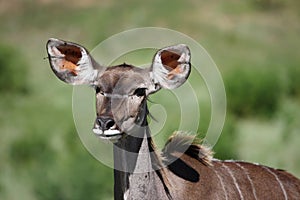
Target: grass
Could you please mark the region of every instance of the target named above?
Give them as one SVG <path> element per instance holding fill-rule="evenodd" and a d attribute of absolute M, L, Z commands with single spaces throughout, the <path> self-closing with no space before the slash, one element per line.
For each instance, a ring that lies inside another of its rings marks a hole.
<path fill-rule="evenodd" d="M 170 3 L 158 1 L 146 2 L 130 1 L 104 1 L 98 2 L 91 0 L 84 3 L 48 3 L 44 1 L 33 0 L 20 2 L 13 4 L 5 3 L 0 11 L 1 22 L 0 29 L 0 68 L 0 130 L 1 134 L 0 147 L 0 199 L 85 199 L 111 199 L 112 191 L 112 171 L 91 157 L 83 147 L 76 133 L 72 117 L 72 107 L 71 103 L 72 87 L 58 81 L 51 71 L 47 60 L 42 59 L 46 57 L 45 44 L 49 37 L 56 37 L 78 42 L 91 49 L 100 42 L 111 35 L 130 28 L 148 26 L 160 26 L 178 30 L 191 36 L 206 48 L 218 66 L 225 81 L 228 100 L 228 115 L 222 135 L 214 149 L 218 158 L 227 159 L 233 158 L 256 162 L 291 171 L 299 177 L 300 162 L 298 158 L 300 109 L 299 68 L 300 59 L 298 55 L 300 46 L 299 35 L 299 3 L 291 0 L 283 1 L 259 1 L 263 5 L 258 5 L 256 1 L 239 1 L 231 0 L 225 3 L 214 1 L 174 1 Z M 198 133 L 205 135 L 210 119 L 210 109 L 209 94 L 202 79 L 199 74 L 192 72 L 190 80 L 199 102 L 200 122 L 188 119 L 187 127 L 198 123 Z M 151 97 L 152 104 L 160 103 L 167 112 L 166 126 L 162 129 L 162 133 L 171 133 L 178 128 L 180 112 L 179 104 L 170 91 L 163 90 Z M 126 55 L 118 60 L 122 63 L 126 62 L 138 65 L 151 60 L 153 51 L 145 51 L 136 56 Z M 159 134 L 156 138 L 161 148 L 168 135 Z M 189 104 L 188 97 L 184 103 Z M 270 6 L 264 2 L 272 2 Z"/>
<path fill-rule="evenodd" d="M 279 76 L 278 71 L 270 70 L 257 70 L 255 71 L 247 69 L 238 69 L 233 70 L 226 78 L 225 82 L 227 94 L 227 96 L 231 101 L 228 102 L 228 109 L 233 113 L 238 116 L 256 116 L 260 115 L 266 117 L 273 116 L 278 109 L 282 97 L 284 92 L 282 82 Z"/>
<path fill-rule="evenodd" d="M 10 46 L 6 44 L 0 44 L 0 52 L 1 50 L 0 59 L 0 66 L 1 64 L 0 73 L 0 91 L 3 93 L 9 93 L 13 92 L 18 93 L 26 93 L 27 91 L 27 73 L 26 69 L 28 66 L 25 59 L 24 58 L 17 49 Z"/>

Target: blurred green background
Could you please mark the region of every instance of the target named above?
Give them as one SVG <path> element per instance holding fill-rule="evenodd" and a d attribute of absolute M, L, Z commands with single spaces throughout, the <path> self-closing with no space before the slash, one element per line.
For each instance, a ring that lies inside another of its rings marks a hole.
<path fill-rule="evenodd" d="M 72 116 L 72 87 L 62 83 L 53 74 L 46 59 L 42 59 L 46 56 L 45 45 L 50 36 L 78 42 L 91 49 L 103 40 L 116 33 L 132 28 L 150 26 L 170 28 L 189 35 L 205 47 L 216 63 L 223 77 L 226 89 L 228 104 L 227 116 L 223 132 L 214 150 L 218 159 L 238 159 L 265 164 L 277 168 L 285 169 L 300 177 L 300 158 L 299 154 L 300 136 L 300 16 L 300 0 L 256 0 L 240 1 L 236 0 L 220 1 L 216 0 L 206 1 L 202 0 L 168 1 L 153 0 L 148 2 L 135 0 L 129 1 L 93 0 L 77 1 L 66 0 L 62 2 L 47 0 L 0 0 L 0 7 L 0 176 L 0 199 L 51 200 L 112 199 L 113 187 L 113 177 L 112 170 L 95 160 L 83 147 L 76 132 Z M 191 82 L 199 87 L 199 97 L 201 116 L 199 134 L 205 134 L 210 117 L 210 106 L 203 81 L 199 83 L 192 72 Z M 168 91 L 162 91 L 155 98 L 161 99 L 158 102 L 170 100 L 163 95 L 168 95 Z M 171 133 L 175 129 L 170 122 L 165 129 Z M 177 115 L 170 114 L 168 120 L 179 121 Z"/>

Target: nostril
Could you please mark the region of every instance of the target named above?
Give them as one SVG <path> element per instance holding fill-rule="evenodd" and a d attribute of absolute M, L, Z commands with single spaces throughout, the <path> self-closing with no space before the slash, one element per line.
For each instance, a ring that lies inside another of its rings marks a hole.
<path fill-rule="evenodd" d="M 110 119 L 107 121 L 106 120 L 105 128 L 108 129 L 109 129 L 115 125 L 115 124 L 114 120 Z"/>
<path fill-rule="evenodd" d="M 96 120 L 96 122 L 103 131 L 106 130 L 107 130 L 114 126 L 115 124 L 114 120 L 110 118 L 106 117 L 98 117 Z"/>

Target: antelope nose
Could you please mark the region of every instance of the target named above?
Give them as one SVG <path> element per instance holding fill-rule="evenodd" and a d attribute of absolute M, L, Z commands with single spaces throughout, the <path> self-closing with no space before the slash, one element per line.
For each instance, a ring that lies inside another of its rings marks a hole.
<path fill-rule="evenodd" d="M 115 125 L 115 123 L 113 119 L 108 117 L 98 117 L 96 120 L 97 124 L 101 127 L 99 128 L 102 129 L 104 131 L 109 129 Z"/>

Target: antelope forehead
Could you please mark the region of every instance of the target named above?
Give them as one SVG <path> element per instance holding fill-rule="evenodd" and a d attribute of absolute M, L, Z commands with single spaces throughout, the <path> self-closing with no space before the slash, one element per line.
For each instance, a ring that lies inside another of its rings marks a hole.
<path fill-rule="evenodd" d="M 108 95 L 110 94 L 113 95 L 128 95 L 132 93 L 138 88 L 147 88 L 147 76 L 144 75 L 140 73 L 124 73 L 120 75 L 121 74 L 110 73 L 112 74 L 106 74 L 106 76 L 104 76 L 100 77 L 99 82 L 100 87 L 103 91 L 105 93 Z"/>

